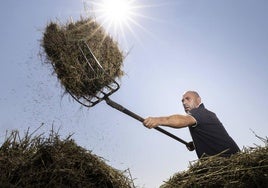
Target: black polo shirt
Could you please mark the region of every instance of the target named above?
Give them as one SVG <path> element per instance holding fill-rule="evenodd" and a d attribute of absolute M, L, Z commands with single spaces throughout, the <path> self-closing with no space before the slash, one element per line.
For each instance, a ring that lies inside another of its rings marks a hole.
<path fill-rule="evenodd" d="M 197 155 L 199 158 L 203 155 L 212 156 L 220 153 L 226 150 L 228 150 L 220 155 L 226 157 L 238 152 L 240 149 L 234 141 L 228 134 L 224 127 L 217 117 L 216 114 L 206 109 L 204 105 L 201 103 L 199 107 L 190 111 L 189 115 L 193 116 L 197 122 L 195 125 L 189 127 L 190 132 L 195 146 Z"/>

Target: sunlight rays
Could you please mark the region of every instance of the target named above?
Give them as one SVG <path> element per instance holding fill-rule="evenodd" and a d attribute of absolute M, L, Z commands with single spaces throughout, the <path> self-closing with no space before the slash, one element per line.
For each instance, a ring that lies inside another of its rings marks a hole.
<path fill-rule="evenodd" d="M 129 44 L 128 39 L 131 34 L 135 39 L 142 43 L 139 38 L 137 28 L 143 32 L 148 34 L 151 36 L 154 34 L 148 31 L 141 23 L 146 19 L 150 20 L 149 16 L 145 16 L 144 9 L 149 8 L 151 5 L 144 5 L 140 4 L 135 0 L 89 0 L 85 1 L 91 5 L 91 11 L 95 16 L 97 21 L 100 21 L 100 23 L 108 32 L 110 34 L 118 40 L 124 42 L 122 43 Z"/>

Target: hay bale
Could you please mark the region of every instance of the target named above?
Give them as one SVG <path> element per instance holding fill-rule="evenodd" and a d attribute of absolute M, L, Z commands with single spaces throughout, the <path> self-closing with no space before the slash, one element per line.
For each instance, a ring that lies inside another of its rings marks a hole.
<path fill-rule="evenodd" d="M 105 86 L 111 84 L 115 80 L 119 78 L 125 73 L 121 70 L 124 56 L 118 45 L 93 18 L 82 18 L 75 23 L 69 22 L 65 24 L 59 24 L 55 22 L 50 22 L 46 27 L 41 44 L 44 50 L 46 62 L 52 65 L 53 69 L 64 88 L 74 96 L 78 98 L 92 98 Z M 103 71 L 90 55 L 89 51 L 85 45 L 81 46 L 83 40 L 86 42 L 103 68 Z M 90 67 L 79 49 L 79 44 L 83 51 L 86 54 Z"/>
<path fill-rule="evenodd" d="M 21 139 L 17 131 L 13 131 L 0 148 L 0 187 L 68 187 L 103 188 L 129 188 L 134 186 L 132 180 L 126 176 L 126 172 L 119 171 L 107 165 L 103 159 L 93 154 L 89 151 L 77 145 L 70 137 L 70 136 L 63 140 L 60 139 L 57 133 L 52 132 L 48 138 L 41 135 L 32 138 L 28 133 Z"/>
<path fill-rule="evenodd" d="M 161 188 L 174 188 L 178 187 L 182 188 L 199 187 L 228 187 L 232 188 L 257 187 L 268 187 L 268 150 L 267 139 L 265 147 L 245 148 L 244 147 L 243 151 L 228 158 L 216 156 L 202 158 L 198 161 L 196 161 L 192 164 L 190 164 L 189 170 L 177 173 L 161 186 Z"/>

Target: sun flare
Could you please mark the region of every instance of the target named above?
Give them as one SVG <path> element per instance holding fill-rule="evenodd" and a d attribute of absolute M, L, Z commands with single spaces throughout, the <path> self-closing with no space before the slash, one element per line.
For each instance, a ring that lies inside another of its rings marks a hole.
<path fill-rule="evenodd" d="M 143 6 L 138 4 L 136 0 L 90 0 L 89 2 L 92 6 L 92 11 L 98 22 L 99 20 L 101 24 L 103 25 L 110 34 L 117 38 L 121 38 L 121 40 L 126 41 L 128 37 L 127 38 L 128 33 L 130 33 L 137 37 L 135 32 L 134 31 L 134 27 L 138 27 L 142 29 L 144 29 L 139 22 L 140 18 L 144 17 L 139 11 L 143 8 L 145 8 Z"/>
<path fill-rule="evenodd" d="M 103 12 L 104 16 L 107 20 L 109 22 L 112 24 L 118 25 L 119 24 L 123 24 L 125 23 L 130 19 L 132 11 L 132 4 L 130 4 L 134 1 L 122 0 L 102 0 L 100 3 L 99 11 L 102 12 Z"/>
<path fill-rule="evenodd" d="M 138 43 L 143 43 L 140 39 L 140 35 L 148 34 L 153 36 L 153 33 L 149 32 L 143 25 L 145 19 L 149 20 L 153 20 L 154 18 L 146 16 L 147 9 L 154 7 L 156 5 L 148 4 L 143 4 L 143 2 L 138 0 L 85 0 L 85 2 L 87 13 L 92 14 L 96 19 L 106 30 L 113 37 L 120 43 L 123 43 L 127 45 L 130 43 L 133 43 L 133 36 Z M 90 7 L 90 9 L 87 8 Z"/>
<path fill-rule="evenodd" d="M 114 30 L 118 30 L 118 28 L 123 29 L 121 28 L 125 26 L 130 24 L 130 22 L 134 22 L 134 18 L 137 13 L 137 8 L 135 4 L 135 0 L 100 0 L 96 1 L 92 1 L 93 7 L 93 12 L 96 14 L 97 18 L 101 19 L 101 20 L 104 25 L 108 25 L 109 29 L 113 28 Z"/>

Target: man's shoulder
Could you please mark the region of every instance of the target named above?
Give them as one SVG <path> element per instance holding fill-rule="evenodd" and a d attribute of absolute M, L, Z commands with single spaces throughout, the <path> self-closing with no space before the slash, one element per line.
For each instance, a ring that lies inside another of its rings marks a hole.
<path fill-rule="evenodd" d="M 199 117 L 206 117 L 213 116 L 217 115 L 215 113 L 211 111 L 206 108 L 205 107 L 203 103 L 202 102 L 199 106 L 199 107 L 196 108 L 191 110 L 189 113 L 189 115 L 190 115 L 196 118 Z"/>
<path fill-rule="evenodd" d="M 190 109 L 190 114 L 197 113 L 195 112 L 200 112 L 206 110 L 206 109 L 203 103 L 201 103 L 198 107 L 191 110 Z"/>

